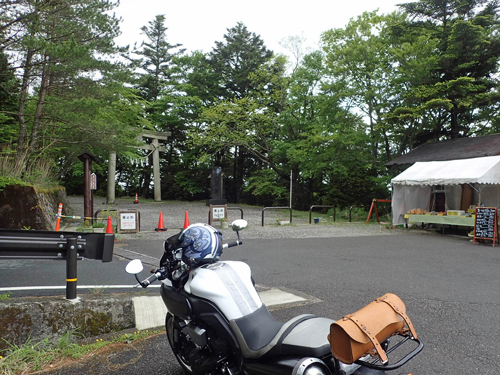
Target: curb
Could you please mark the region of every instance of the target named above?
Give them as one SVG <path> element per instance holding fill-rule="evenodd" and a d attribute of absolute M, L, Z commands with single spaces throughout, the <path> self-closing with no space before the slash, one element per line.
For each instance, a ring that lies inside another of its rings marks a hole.
<path fill-rule="evenodd" d="M 160 296 L 146 296 L 123 294 L 89 295 L 85 294 L 73 301 L 67 300 L 62 297 L 27 297 L 10 300 L 0 301 L 0 314 L 2 318 L 0 328 L 0 336 L 11 344 L 21 345 L 30 340 L 37 342 L 45 339 L 56 340 L 61 336 L 70 332 L 76 332 L 88 338 L 131 329 L 145 330 L 163 326 L 167 310 Z M 271 310 L 318 302 L 316 298 L 282 288 L 276 288 L 266 289 L 258 287 L 260 297 L 263 303 Z M 0 349 L 5 349 L 9 346 L 4 340 L 0 345 Z"/>

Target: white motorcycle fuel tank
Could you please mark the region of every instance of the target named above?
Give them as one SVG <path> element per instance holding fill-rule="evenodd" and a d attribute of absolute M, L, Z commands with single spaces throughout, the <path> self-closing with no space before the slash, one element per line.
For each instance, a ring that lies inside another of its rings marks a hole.
<path fill-rule="evenodd" d="M 250 268 L 246 263 L 235 261 L 222 261 L 215 263 L 200 267 L 195 270 L 191 271 L 189 278 L 184 287 L 186 292 L 209 300 L 216 304 L 229 321 L 241 318 L 250 314 L 262 306 L 262 302 L 252 282 Z"/>

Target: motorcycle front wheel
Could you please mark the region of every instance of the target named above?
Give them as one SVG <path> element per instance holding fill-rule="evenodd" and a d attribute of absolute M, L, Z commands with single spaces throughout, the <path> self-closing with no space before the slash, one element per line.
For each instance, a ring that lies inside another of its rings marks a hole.
<path fill-rule="evenodd" d="M 174 355 L 186 374 L 194 374 L 192 367 L 188 360 L 188 355 L 191 350 L 195 349 L 195 345 L 181 330 L 177 322 L 175 317 L 167 312 L 165 326 L 166 324 L 166 332 L 169 343 L 172 349 Z"/>

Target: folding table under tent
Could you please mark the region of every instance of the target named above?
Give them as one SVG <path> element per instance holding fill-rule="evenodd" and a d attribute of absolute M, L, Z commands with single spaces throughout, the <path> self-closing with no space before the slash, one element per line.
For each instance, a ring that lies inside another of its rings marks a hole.
<path fill-rule="evenodd" d="M 500 207 L 500 156 L 485 157 L 444 161 L 417 162 L 400 174 L 391 180 L 392 186 L 392 207 L 393 225 L 406 224 L 404 216 L 410 210 L 417 208 L 428 210 L 433 186 L 443 186 L 446 199 L 445 205 L 447 210 L 453 210 L 460 209 L 462 194 L 462 185 L 469 184 L 474 190 L 473 201 L 481 203 L 488 207 Z"/>

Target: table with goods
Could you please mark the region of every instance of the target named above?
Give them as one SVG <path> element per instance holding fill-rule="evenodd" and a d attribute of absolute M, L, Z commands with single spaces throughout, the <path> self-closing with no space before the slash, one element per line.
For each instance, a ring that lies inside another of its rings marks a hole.
<path fill-rule="evenodd" d="M 452 210 L 437 212 L 433 211 L 429 212 L 425 210 L 419 209 L 412 209 L 414 210 L 409 210 L 405 217 L 408 223 L 418 223 L 448 225 L 465 226 L 474 227 L 475 218 L 475 214 L 461 210 Z"/>

